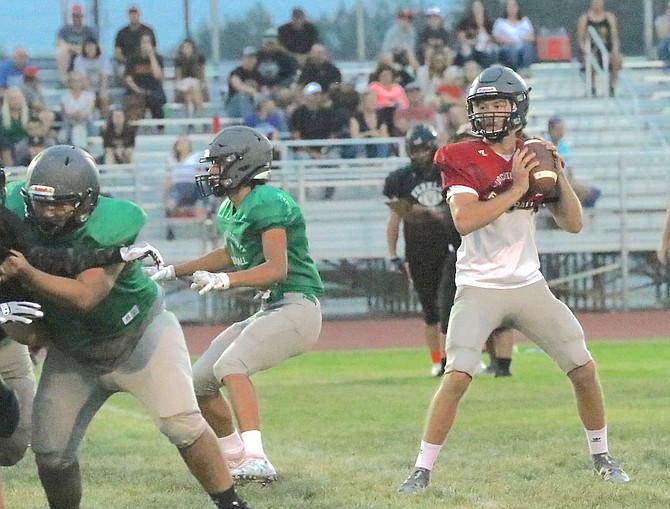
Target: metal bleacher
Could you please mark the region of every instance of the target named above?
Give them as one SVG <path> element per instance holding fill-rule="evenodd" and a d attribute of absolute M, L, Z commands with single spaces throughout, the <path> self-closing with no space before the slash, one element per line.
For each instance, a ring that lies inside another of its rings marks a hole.
<path fill-rule="evenodd" d="M 537 241 L 545 274 L 562 300 L 577 309 L 598 310 L 667 305 L 670 300 L 670 285 L 653 256 L 661 234 L 670 188 L 670 98 L 665 92 L 669 76 L 652 63 L 631 59 L 622 72 L 616 97 L 589 97 L 577 63 L 534 64 L 529 82 L 532 87 L 527 134 L 545 136 L 547 120 L 558 113 L 565 119 L 572 151 L 572 170 L 580 181 L 598 187 L 603 193 L 594 208 L 585 210 L 585 226 L 580 234 L 572 235 L 553 228 L 546 214 L 539 214 Z M 383 159 L 340 159 L 300 160 L 291 155 L 294 148 L 311 142 L 282 141 L 275 145 L 281 156 L 276 162 L 271 183 L 287 190 L 299 203 L 305 216 L 311 251 L 323 272 L 328 288 L 323 308 L 328 315 L 328 301 L 343 295 L 354 303 L 355 313 L 396 312 L 399 299 L 407 299 L 407 286 L 386 284 L 391 276 L 383 271 L 387 252 L 385 234 L 388 211 L 381 191 L 387 174 L 405 164 L 402 139 L 388 139 L 402 156 Z M 188 132 L 195 150 L 204 149 L 211 140 L 211 116 L 193 120 L 193 128 L 189 130 L 187 121 L 176 123 L 160 135 L 141 130 L 136 139 L 136 164 L 100 167 L 103 189 L 116 196 L 133 200 L 145 209 L 149 220 L 141 237 L 158 247 L 170 263 L 198 256 L 219 242 L 213 224 L 198 218 L 165 219 L 163 184 L 166 178 L 168 155 L 178 134 Z M 195 297 L 176 284 L 170 290 L 177 316 L 184 319 L 221 319 L 221 304 Z M 102 153 L 101 138 L 89 138 L 89 151 L 96 156 Z M 357 140 L 318 140 L 319 145 L 349 145 Z M 208 114 L 219 115 L 226 124 L 219 102 L 208 104 Z M 166 228 L 169 223 L 175 227 L 175 240 L 166 240 Z M 172 118 L 185 119 L 185 112 L 175 106 Z M 20 178 L 24 169 L 16 168 L 10 178 Z M 348 70 L 353 78 L 360 74 L 358 66 Z M 341 306 L 330 313 L 341 314 Z M 388 296 L 397 291 L 400 297 Z M 403 309 L 416 310 L 414 305 Z"/>

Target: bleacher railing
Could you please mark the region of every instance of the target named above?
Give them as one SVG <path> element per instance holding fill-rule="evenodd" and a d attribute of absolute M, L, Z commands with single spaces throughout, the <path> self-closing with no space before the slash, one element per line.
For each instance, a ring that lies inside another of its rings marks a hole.
<path fill-rule="evenodd" d="M 578 309 L 604 310 L 659 306 L 668 301 L 670 290 L 669 273 L 657 264 L 654 254 L 662 233 L 664 214 L 670 194 L 670 150 L 604 153 L 594 151 L 590 160 L 585 153 L 579 154 L 585 164 L 592 160 L 593 181 L 604 193 L 594 208 L 586 210 L 584 230 L 578 235 L 571 235 L 556 229 L 539 228 L 536 241 L 544 264 L 554 266 L 544 274 L 556 292 L 570 305 Z M 386 175 L 408 162 L 406 158 L 391 157 L 376 159 L 330 159 L 316 160 L 284 159 L 277 161 L 272 182 L 290 192 L 300 204 L 306 217 L 308 238 L 313 256 L 318 260 L 367 259 L 383 260 L 386 256 L 385 228 L 388 214 L 381 191 Z M 141 238 L 155 244 L 172 263 L 198 256 L 219 242 L 211 222 L 201 217 L 166 219 L 163 186 L 167 176 L 166 164 L 151 164 L 100 166 L 102 190 L 118 197 L 133 200 L 146 210 L 149 219 Z M 172 242 L 165 238 L 165 227 L 173 221 L 181 229 Z M 9 168 L 11 181 L 24 178 L 26 168 Z M 327 198 L 322 191 L 331 187 L 335 191 Z"/>

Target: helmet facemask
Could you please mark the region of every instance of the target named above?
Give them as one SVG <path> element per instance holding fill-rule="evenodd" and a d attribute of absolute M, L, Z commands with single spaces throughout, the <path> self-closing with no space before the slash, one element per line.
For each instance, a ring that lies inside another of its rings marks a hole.
<path fill-rule="evenodd" d="M 204 175 L 199 175 L 194 178 L 201 196 L 206 197 L 212 195 L 219 197 L 226 197 L 233 193 L 238 186 L 233 189 L 233 179 L 231 176 L 231 170 L 236 162 L 242 160 L 242 156 L 236 153 L 214 159 L 210 157 L 207 149 L 204 155 L 200 160 L 201 163 L 205 162 L 209 162 L 218 167 L 218 172 L 214 173 L 208 173 Z"/>
<path fill-rule="evenodd" d="M 32 185 L 27 190 L 22 190 L 26 207 L 26 217 L 41 233 L 52 236 L 68 233 L 82 226 L 88 219 L 97 202 L 98 196 L 93 189 L 89 189 L 83 194 L 78 194 L 59 196 L 53 195 L 53 188 L 46 186 Z"/>
<path fill-rule="evenodd" d="M 471 123 L 473 132 L 486 138 L 491 141 L 499 141 L 510 133 L 518 130 L 523 127 L 518 113 L 517 104 L 512 100 L 505 96 L 499 95 L 481 96 L 468 99 L 468 117 Z M 511 106 L 511 111 L 479 112 L 474 111 L 480 102 L 497 100 L 498 99 L 505 99 Z"/>

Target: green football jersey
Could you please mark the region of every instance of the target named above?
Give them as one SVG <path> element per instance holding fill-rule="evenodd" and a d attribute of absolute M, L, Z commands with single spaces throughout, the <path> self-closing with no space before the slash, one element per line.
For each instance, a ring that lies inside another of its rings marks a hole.
<path fill-rule="evenodd" d="M 157 296 L 157 285 L 142 271 L 140 263 L 130 263 L 123 269 L 110 293 L 93 309 L 85 314 L 61 307 L 51 302 L 42 302 L 44 315 L 42 320 L 54 334 L 51 339 L 67 351 L 87 350 L 117 337 L 133 333 L 143 324 Z M 58 236 L 49 236 L 34 230 L 35 237 L 40 244 L 46 246 L 82 249 L 116 246 L 133 243 L 146 221 L 146 215 L 139 207 L 131 202 L 114 198 L 100 197 L 98 205 L 84 225 L 74 231 Z M 6 206 L 20 217 L 24 217 L 25 205 L 20 192 L 23 182 L 8 183 Z"/>
<path fill-rule="evenodd" d="M 236 268 L 242 270 L 257 266 L 264 262 L 262 235 L 266 230 L 278 228 L 285 230 L 287 238 L 288 272 L 286 280 L 272 285 L 266 289 L 281 294 L 288 292 L 298 292 L 319 295 L 323 292 L 323 284 L 315 263 L 310 256 L 304 218 L 300 209 L 291 196 L 279 189 L 268 185 L 257 185 L 241 202 L 239 209 L 235 209 L 233 203 L 228 199 L 222 203 L 217 216 L 217 225 Z"/>

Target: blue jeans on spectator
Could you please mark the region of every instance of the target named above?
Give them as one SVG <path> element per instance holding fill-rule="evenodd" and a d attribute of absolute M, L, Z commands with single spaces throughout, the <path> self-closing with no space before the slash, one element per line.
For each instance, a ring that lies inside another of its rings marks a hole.
<path fill-rule="evenodd" d="M 238 92 L 238 93 L 228 97 L 226 104 L 226 110 L 229 117 L 242 118 L 249 116 L 255 113 L 255 102 L 253 96 Z"/>
<path fill-rule="evenodd" d="M 665 62 L 666 66 L 670 65 L 670 36 L 669 36 L 659 42 L 658 49 L 658 57 Z"/>
<path fill-rule="evenodd" d="M 509 67 L 516 71 L 529 68 L 531 64 L 536 61 L 536 50 L 534 42 L 525 42 L 518 45 L 501 47 L 499 51 L 499 59 L 501 64 Z"/>

